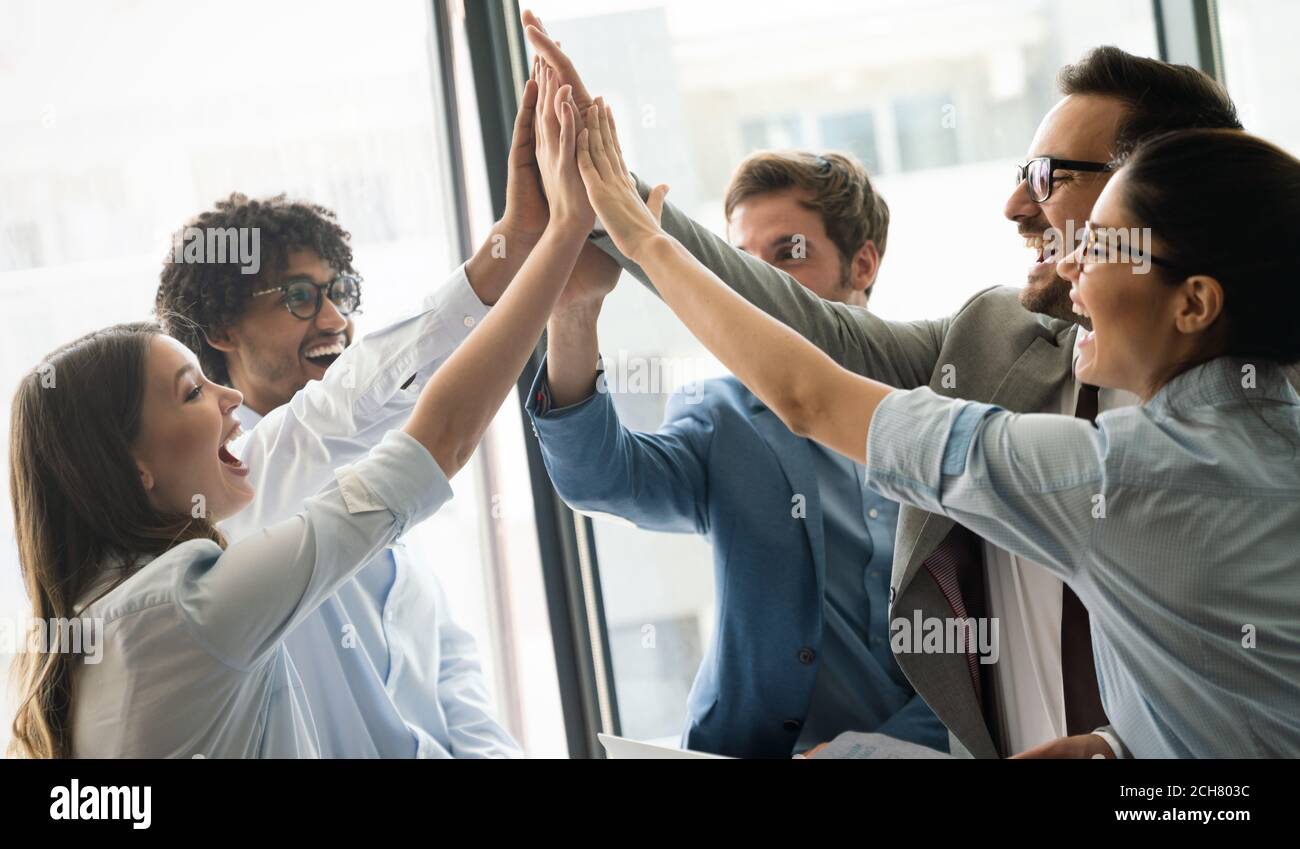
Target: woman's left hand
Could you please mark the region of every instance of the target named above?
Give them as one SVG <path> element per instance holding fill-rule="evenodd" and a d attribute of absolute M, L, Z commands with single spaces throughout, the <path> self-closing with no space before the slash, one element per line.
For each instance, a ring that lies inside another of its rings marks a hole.
<path fill-rule="evenodd" d="M 663 234 L 660 224 L 664 199 L 669 187 L 665 185 L 656 186 L 651 192 L 648 203 L 641 199 L 634 181 L 624 163 L 609 107 L 598 99 L 588 112 L 586 126 L 578 136 L 577 154 L 579 169 L 591 204 L 612 239 L 623 255 L 636 262 L 640 251 L 655 237 Z"/>
<path fill-rule="evenodd" d="M 587 232 L 594 226 L 594 215 L 576 163 L 575 146 L 577 131 L 577 111 L 573 102 L 571 85 L 558 85 L 559 77 L 550 67 L 543 64 L 534 127 L 537 149 L 537 161 L 549 208 L 551 222 Z"/>

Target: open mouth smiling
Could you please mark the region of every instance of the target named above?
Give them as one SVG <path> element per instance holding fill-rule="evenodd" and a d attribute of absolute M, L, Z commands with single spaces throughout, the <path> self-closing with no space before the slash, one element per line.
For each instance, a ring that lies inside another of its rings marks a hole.
<path fill-rule="evenodd" d="M 303 357 L 309 362 L 325 371 L 344 351 L 344 345 L 340 340 L 322 343 L 316 343 L 306 348 L 303 352 Z"/>

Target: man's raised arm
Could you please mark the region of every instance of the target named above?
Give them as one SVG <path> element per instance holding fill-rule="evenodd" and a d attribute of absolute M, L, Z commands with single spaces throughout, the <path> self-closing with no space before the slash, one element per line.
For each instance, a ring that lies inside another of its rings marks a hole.
<path fill-rule="evenodd" d="M 827 301 L 814 295 L 788 274 L 736 248 L 670 204 L 664 204 L 662 226 L 707 268 L 749 302 L 794 329 L 847 369 L 897 387 L 908 388 L 928 384 L 935 369 L 942 343 L 951 319 L 946 318 L 913 322 L 889 322 L 873 315 L 865 309 Z M 547 34 L 536 16 L 526 10 L 522 17 L 527 36 L 539 56 L 572 88 L 579 114 L 584 116 L 593 101 L 569 58 Z M 591 240 L 652 291 L 656 291 L 643 271 L 620 253 L 609 238 L 598 230 Z M 636 183 L 643 198 L 649 197 L 649 188 L 639 177 Z"/>

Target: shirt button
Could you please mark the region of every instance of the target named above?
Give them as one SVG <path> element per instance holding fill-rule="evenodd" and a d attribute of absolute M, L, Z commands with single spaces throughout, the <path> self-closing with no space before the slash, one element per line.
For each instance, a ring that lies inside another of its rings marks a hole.
<path fill-rule="evenodd" d="M 800 663 L 806 665 L 813 663 L 816 657 L 816 654 L 814 650 L 808 647 L 803 647 L 798 651 L 797 656 Z"/>
<path fill-rule="evenodd" d="M 878 518 L 879 514 L 878 510 L 875 508 L 871 508 L 868 512 L 868 516 L 872 519 Z"/>
<path fill-rule="evenodd" d="M 871 635 L 869 639 L 870 643 L 874 645 L 878 645 L 881 641 L 879 635 Z"/>
<path fill-rule="evenodd" d="M 782 726 L 785 731 L 792 732 L 798 731 L 801 728 L 802 724 L 799 720 L 792 719 L 783 720 Z"/>
<path fill-rule="evenodd" d="M 463 319 L 464 326 L 468 328 L 472 328 L 476 324 L 476 320 L 471 316 L 466 315 Z"/>

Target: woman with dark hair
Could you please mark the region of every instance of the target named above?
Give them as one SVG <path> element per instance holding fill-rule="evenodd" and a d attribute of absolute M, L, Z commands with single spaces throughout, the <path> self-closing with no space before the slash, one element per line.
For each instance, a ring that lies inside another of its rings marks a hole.
<path fill-rule="evenodd" d="M 1300 756 L 1300 401 L 1281 368 L 1300 361 L 1300 255 L 1300 161 L 1266 142 L 1235 130 L 1201 130 L 1160 137 L 1139 148 L 1106 186 L 1093 209 L 1082 246 L 1059 264 L 1084 331 L 1075 373 L 1087 385 L 1126 389 L 1140 396 L 1142 405 L 1104 413 L 1095 422 L 1060 415 L 1010 413 L 988 404 L 941 397 L 929 388 L 901 391 L 845 371 L 803 338 L 738 297 L 658 226 L 664 188 L 655 189 L 647 208 L 626 170 L 608 112 L 594 106 L 578 146 L 579 163 L 592 205 L 620 250 L 644 269 L 664 299 L 694 334 L 794 430 L 868 465 L 867 483 L 882 494 L 952 518 L 988 540 L 1045 565 L 1069 585 L 1089 609 L 1102 702 L 1119 738 L 1135 756 Z"/>
<path fill-rule="evenodd" d="M 568 90 L 544 74 L 540 95 L 530 79 L 522 102 L 538 104 L 534 123 L 538 166 L 548 198 L 549 222 L 544 234 L 494 309 L 426 383 L 404 427 L 390 431 L 370 453 L 335 472 L 335 482 L 306 500 L 299 514 L 227 546 L 215 525 L 244 508 L 253 497 L 248 467 L 225 448 L 238 434 L 239 392 L 206 379 L 192 351 L 151 324 L 121 325 L 101 330 L 54 351 L 17 389 L 12 416 L 11 489 L 22 572 L 38 624 L 79 618 L 103 624 L 102 646 L 83 663 L 64 646 L 18 656 L 22 689 L 11 747 L 20 756 L 300 757 L 318 755 L 320 736 L 283 638 L 385 546 L 452 496 L 448 480 L 464 465 L 527 361 L 594 222 L 574 161 L 575 117 Z"/>

